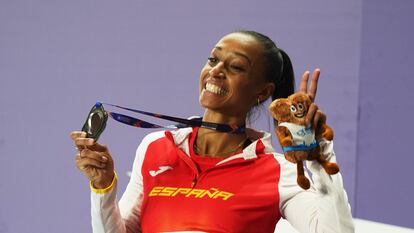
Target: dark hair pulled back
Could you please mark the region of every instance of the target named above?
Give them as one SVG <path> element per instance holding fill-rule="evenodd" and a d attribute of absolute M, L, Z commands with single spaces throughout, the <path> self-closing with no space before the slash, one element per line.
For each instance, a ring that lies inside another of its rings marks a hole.
<path fill-rule="evenodd" d="M 275 90 L 272 95 L 272 100 L 279 98 L 285 98 L 294 93 L 295 86 L 294 73 L 291 61 L 288 55 L 282 49 L 278 48 L 274 42 L 268 37 L 262 34 L 255 31 L 243 30 L 239 30 L 234 33 L 240 33 L 252 36 L 264 47 L 265 65 L 265 78 L 266 80 L 275 84 Z"/>

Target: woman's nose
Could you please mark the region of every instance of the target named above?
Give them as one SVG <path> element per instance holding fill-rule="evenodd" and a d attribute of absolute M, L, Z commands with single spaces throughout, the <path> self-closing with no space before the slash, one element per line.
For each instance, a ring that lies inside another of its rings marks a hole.
<path fill-rule="evenodd" d="M 224 78 L 224 73 L 223 68 L 224 70 L 224 64 L 221 62 L 217 64 L 213 67 L 211 69 L 209 72 L 209 75 L 216 78 Z"/>

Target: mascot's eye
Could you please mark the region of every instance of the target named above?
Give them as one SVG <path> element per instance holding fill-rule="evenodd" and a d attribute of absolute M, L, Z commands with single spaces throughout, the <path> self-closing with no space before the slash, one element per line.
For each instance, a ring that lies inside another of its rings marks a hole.
<path fill-rule="evenodd" d="M 291 112 L 295 113 L 297 110 L 295 106 L 293 105 L 292 104 L 290 108 Z"/>
<path fill-rule="evenodd" d="M 304 105 L 301 103 L 298 104 L 298 109 L 301 110 L 305 109 L 304 108 Z"/>

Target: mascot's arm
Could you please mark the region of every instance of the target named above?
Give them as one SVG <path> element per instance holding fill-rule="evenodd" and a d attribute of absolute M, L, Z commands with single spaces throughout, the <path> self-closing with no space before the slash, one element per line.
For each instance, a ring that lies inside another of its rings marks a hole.
<path fill-rule="evenodd" d="M 284 126 L 278 126 L 276 129 L 276 133 L 278 137 L 280 143 L 282 147 L 286 147 L 291 146 L 293 142 L 292 141 L 292 136 L 289 130 Z"/>
<path fill-rule="evenodd" d="M 327 125 L 328 124 L 323 124 L 320 128 L 318 135 L 319 135 L 318 139 L 323 139 L 321 138 L 328 140 L 328 141 L 332 141 L 334 137 L 334 134 L 332 128 Z"/>
<path fill-rule="evenodd" d="M 330 128 L 327 124 L 323 124 L 325 125 L 322 125 L 322 138 L 327 139 L 325 140 L 332 141 L 333 139 L 333 131 L 331 127 Z"/>

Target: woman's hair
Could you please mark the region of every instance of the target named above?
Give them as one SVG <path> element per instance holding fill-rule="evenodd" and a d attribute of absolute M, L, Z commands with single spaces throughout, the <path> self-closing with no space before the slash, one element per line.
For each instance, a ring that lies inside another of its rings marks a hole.
<path fill-rule="evenodd" d="M 240 33 L 252 36 L 254 38 L 262 45 L 264 49 L 265 65 L 265 79 L 275 85 L 275 90 L 272 95 L 272 100 L 279 98 L 285 98 L 294 93 L 295 82 L 294 77 L 294 73 L 292 65 L 289 57 L 282 49 L 278 48 L 274 42 L 268 37 L 260 33 L 254 31 L 244 30 L 239 30 L 234 33 Z"/>
<path fill-rule="evenodd" d="M 260 33 L 254 31 L 246 30 L 240 30 L 233 32 L 252 36 L 254 38 L 263 46 L 263 50 L 265 59 L 265 79 L 275 85 L 275 89 L 272 95 L 272 101 L 279 98 L 286 98 L 290 95 L 294 93 L 295 88 L 295 84 L 294 73 L 291 61 L 288 55 L 282 49 L 278 48 L 274 42 L 268 37 Z M 257 112 L 255 109 L 262 105 L 261 103 L 259 106 L 255 106 L 248 114 L 248 121 L 249 123 L 253 122 Z M 275 126 L 277 125 L 277 121 L 274 119 L 273 121 Z M 263 99 L 262 103 L 266 101 Z"/>

